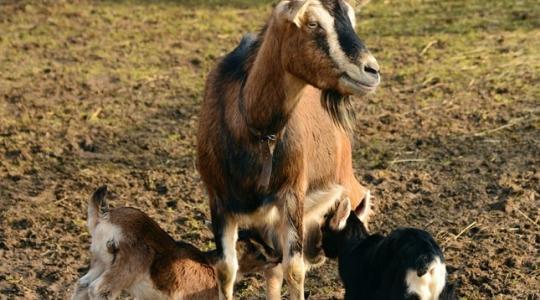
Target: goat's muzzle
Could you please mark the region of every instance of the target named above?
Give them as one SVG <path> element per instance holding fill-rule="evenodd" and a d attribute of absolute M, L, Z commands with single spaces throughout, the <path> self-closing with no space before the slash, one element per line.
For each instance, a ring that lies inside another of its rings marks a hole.
<path fill-rule="evenodd" d="M 361 96 L 372 92 L 377 88 L 380 83 L 380 79 L 379 66 L 375 58 L 368 52 L 362 54 L 358 60 L 356 65 L 351 65 L 341 76 L 339 80 L 340 89 L 346 93 Z"/>

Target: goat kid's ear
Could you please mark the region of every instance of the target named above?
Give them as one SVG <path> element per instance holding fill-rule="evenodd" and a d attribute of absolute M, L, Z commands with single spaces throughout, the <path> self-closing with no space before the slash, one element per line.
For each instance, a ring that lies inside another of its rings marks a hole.
<path fill-rule="evenodd" d="M 345 226 L 348 218 L 351 212 L 351 205 L 350 200 L 347 196 L 346 198 L 342 199 L 338 206 L 335 213 L 330 220 L 329 225 L 331 229 L 335 231 L 339 231 L 343 229 Z"/>
<path fill-rule="evenodd" d="M 355 208 L 354 212 L 357 217 L 363 222 L 367 230 L 367 225 L 370 217 L 372 213 L 372 199 L 371 192 L 368 190 L 364 196 L 361 203 Z"/>
<path fill-rule="evenodd" d="M 93 204 L 97 210 L 99 214 L 104 214 L 108 212 L 109 211 L 109 207 L 108 203 L 106 199 L 108 193 L 108 189 L 106 185 L 103 185 L 98 188 L 93 194 L 91 200 Z"/>
<path fill-rule="evenodd" d="M 277 264 L 281 262 L 281 257 L 275 253 L 274 249 L 273 249 L 269 246 L 265 244 L 263 244 L 259 241 L 257 239 L 249 238 L 249 242 L 253 245 L 257 252 L 261 254 L 268 263 L 273 263 Z"/>
<path fill-rule="evenodd" d="M 281 13 L 283 13 L 287 20 L 293 23 L 298 27 L 301 27 L 302 23 L 302 19 L 309 5 L 310 0 L 290 0 L 288 1 L 284 1 L 278 5 L 282 7 L 280 7 Z"/>
<path fill-rule="evenodd" d="M 266 257 L 266 250 L 264 246 L 260 243 L 254 239 L 253 238 L 249 238 L 248 240 L 253 246 L 256 250 L 258 252 L 262 254 Z"/>

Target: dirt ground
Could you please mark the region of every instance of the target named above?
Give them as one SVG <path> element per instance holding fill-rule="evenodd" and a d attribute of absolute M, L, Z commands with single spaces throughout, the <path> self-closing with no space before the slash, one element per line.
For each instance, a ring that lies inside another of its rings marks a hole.
<path fill-rule="evenodd" d="M 204 249 L 213 248 L 206 200 L 195 165 L 195 132 L 205 76 L 214 63 L 237 43 L 243 33 L 260 29 L 272 7 L 269 1 L 30 1 L 0 0 L 0 299 L 61 299 L 67 297 L 76 279 L 86 271 L 89 261 L 89 236 L 85 226 L 86 201 L 96 186 L 109 184 L 112 206 L 135 206 L 150 214 L 177 239 L 189 241 Z M 401 225 L 428 229 L 444 248 L 451 280 L 458 284 L 460 299 L 540 299 L 540 2 L 531 0 L 462 1 L 374 0 L 358 13 L 358 31 L 382 66 L 383 82 L 376 94 L 355 101 L 358 117 L 355 135 L 354 162 L 358 178 L 373 191 L 377 207 L 371 230 L 386 232 Z M 306 286 L 313 299 L 340 298 L 342 291 L 334 263 L 310 272 Z M 263 282 L 259 276 L 252 276 L 238 284 L 237 294 L 240 299 L 262 298 Z"/>

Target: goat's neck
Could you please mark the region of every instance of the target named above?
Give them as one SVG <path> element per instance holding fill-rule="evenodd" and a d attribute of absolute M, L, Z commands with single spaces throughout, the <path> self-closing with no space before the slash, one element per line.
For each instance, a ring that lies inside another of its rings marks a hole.
<path fill-rule="evenodd" d="M 276 134 L 284 127 L 301 96 L 306 83 L 293 75 L 285 71 L 282 65 L 281 48 L 281 44 L 282 40 L 278 32 L 279 28 L 271 23 L 262 37 L 263 40 L 250 69 L 243 89 L 243 109 L 247 125 L 264 134 Z"/>
<path fill-rule="evenodd" d="M 348 258 L 351 254 L 349 253 L 360 251 L 364 253 L 370 253 L 370 255 L 375 255 L 377 251 L 375 251 L 380 243 L 384 238 L 382 235 L 376 234 L 368 235 L 364 237 L 358 237 L 346 240 L 343 244 L 339 256 L 338 254 L 338 259 Z"/>

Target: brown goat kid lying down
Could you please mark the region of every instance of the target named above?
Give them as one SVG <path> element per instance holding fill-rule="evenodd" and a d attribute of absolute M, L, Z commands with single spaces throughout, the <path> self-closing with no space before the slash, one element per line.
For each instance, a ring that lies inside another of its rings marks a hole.
<path fill-rule="evenodd" d="M 125 207 L 109 209 L 106 199 L 107 187 L 101 187 L 93 195 L 88 204 L 88 227 L 92 237 L 91 249 L 92 257 L 90 270 L 78 282 L 72 299 L 113 299 L 125 290 L 137 299 L 205 299 L 218 299 L 217 281 L 214 266 L 218 258 L 216 251 L 203 252 L 188 243 L 177 242 L 146 214 L 135 208 Z M 256 236 L 245 233 L 241 233 L 236 247 L 240 258 L 240 273 L 259 272 L 274 267 L 280 262 L 281 258 L 277 255 Z"/>

